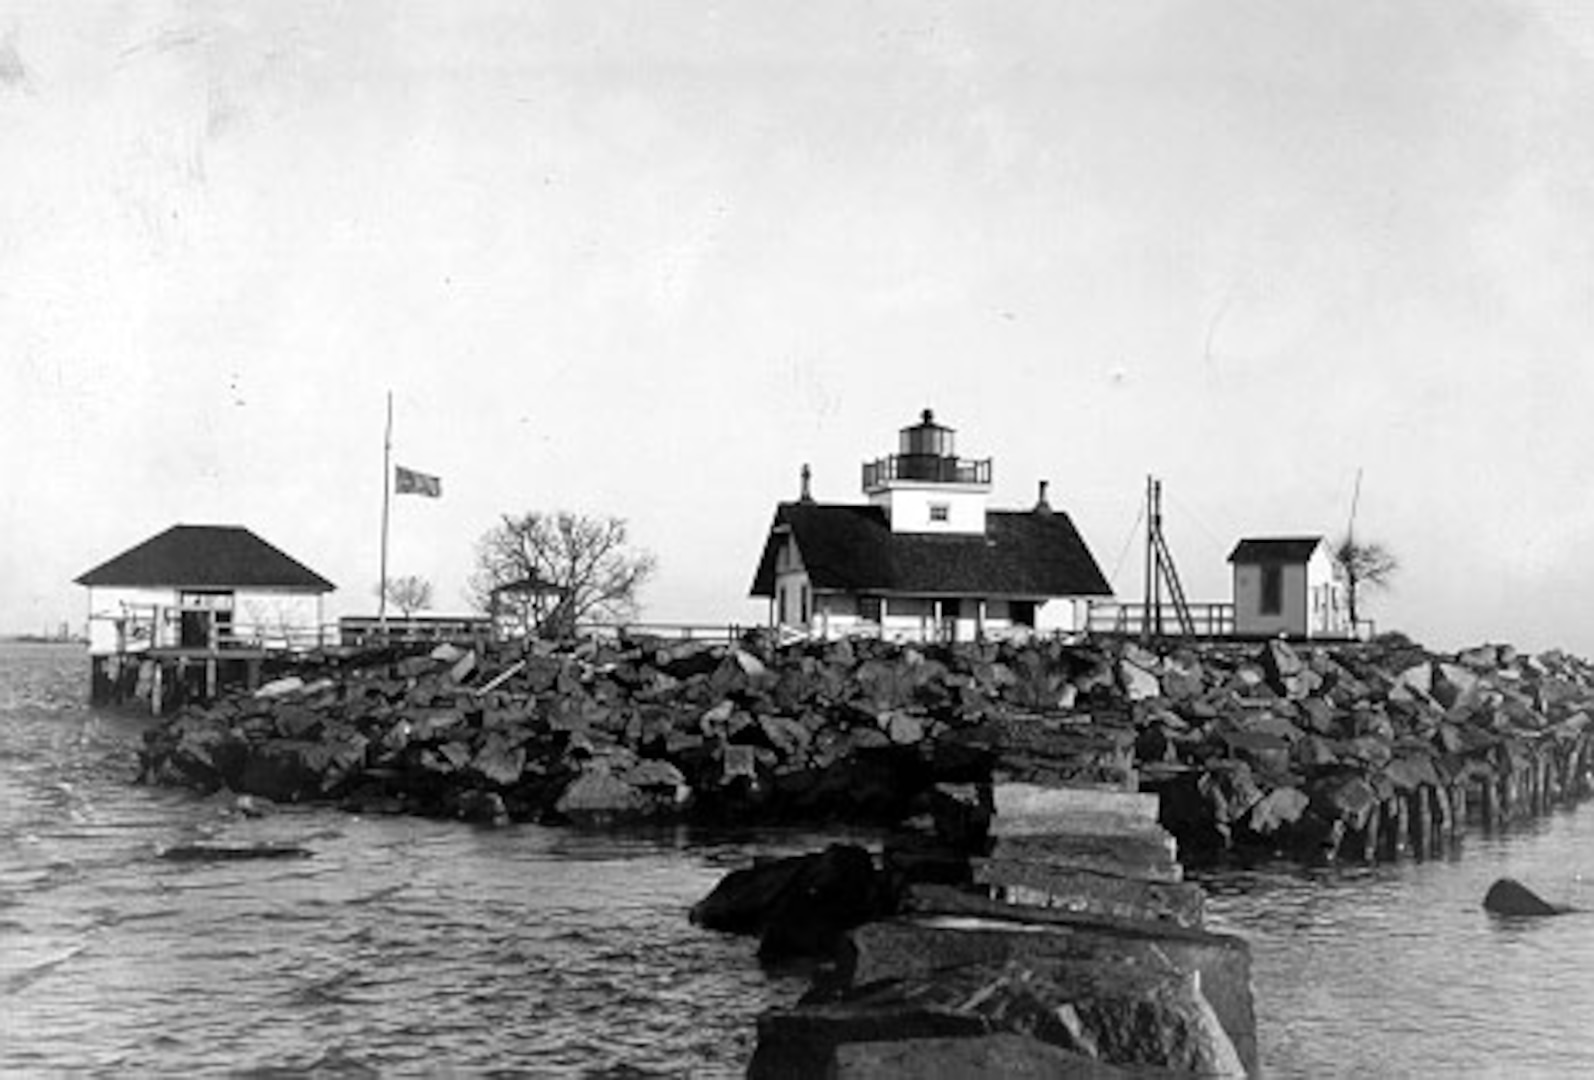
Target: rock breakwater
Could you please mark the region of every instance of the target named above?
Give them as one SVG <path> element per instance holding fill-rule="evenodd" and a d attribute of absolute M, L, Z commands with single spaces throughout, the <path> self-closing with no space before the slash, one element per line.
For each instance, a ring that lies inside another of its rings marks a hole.
<path fill-rule="evenodd" d="M 1558 652 L 1528 657 L 1505 645 L 1437 655 L 1399 638 L 1333 648 L 1282 643 L 1177 644 L 1154 649 L 1111 640 L 911 646 L 863 640 L 775 646 L 755 636 L 736 645 L 638 640 L 439 649 L 414 655 L 383 651 L 311 658 L 298 675 L 179 712 L 149 731 L 141 757 L 145 780 L 279 800 L 490 821 L 609 821 L 658 817 L 703 820 L 891 821 L 930 813 L 938 785 L 1004 781 L 1110 785 L 1156 793 L 1183 860 L 1226 850 L 1254 850 L 1306 859 L 1383 859 L 1435 853 L 1472 826 L 1494 827 L 1589 794 L 1594 665 Z M 1015 837 L 992 860 L 1021 854 Z"/>

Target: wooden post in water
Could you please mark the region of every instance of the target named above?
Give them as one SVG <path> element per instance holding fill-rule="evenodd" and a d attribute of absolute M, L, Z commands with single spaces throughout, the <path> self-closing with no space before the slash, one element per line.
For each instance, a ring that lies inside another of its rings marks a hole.
<path fill-rule="evenodd" d="M 1362 849 L 1362 861 L 1369 864 L 1375 863 L 1378 859 L 1380 854 L 1379 845 L 1380 820 L 1381 812 L 1379 807 L 1373 806 L 1367 814 L 1366 821 L 1361 833 Z"/>
<path fill-rule="evenodd" d="M 1427 785 L 1418 785 L 1409 795 L 1407 799 L 1411 848 L 1416 857 L 1423 859 L 1429 855 L 1432 835 L 1432 822 Z"/>
<path fill-rule="evenodd" d="M 1466 825 L 1468 809 L 1468 794 L 1466 781 L 1459 781 L 1450 786 L 1451 810 L 1450 832 L 1452 843 L 1460 838 Z"/>
<path fill-rule="evenodd" d="M 1482 819 L 1485 830 L 1492 831 L 1497 827 L 1499 814 L 1499 791 L 1496 779 L 1490 775 L 1480 778 L 1480 799 Z"/>
<path fill-rule="evenodd" d="M 1383 801 L 1382 808 L 1383 819 L 1382 828 L 1385 838 L 1384 848 L 1388 859 L 1397 860 L 1406 853 L 1409 837 L 1409 825 L 1406 801 L 1400 794 L 1393 794 Z"/>
<path fill-rule="evenodd" d="M 1432 809 L 1431 849 L 1434 854 L 1438 854 L 1443 848 L 1451 831 L 1451 802 L 1447 785 L 1440 785 L 1429 789 L 1429 798 Z"/>

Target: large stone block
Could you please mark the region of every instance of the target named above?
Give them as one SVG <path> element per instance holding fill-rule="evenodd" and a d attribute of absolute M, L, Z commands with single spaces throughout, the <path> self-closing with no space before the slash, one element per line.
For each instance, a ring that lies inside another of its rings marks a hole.
<path fill-rule="evenodd" d="M 1018 782 L 991 784 L 991 803 L 994 819 L 992 825 L 994 833 L 1002 829 L 1021 830 L 1034 826 L 1042 828 L 1051 823 L 1066 829 L 1070 822 L 1085 818 L 1096 820 L 1122 819 L 1127 823 L 1148 823 L 1155 826 L 1158 816 L 1159 801 L 1156 795 L 1096 788 L 1058 787 Z M 1023 833 L 1010 831 L 1006 835 L 1019 835 Z"/>
<path fill-rule="evenodd" d="M 1176 842 L 1171 835 L 1159 828 L 1134 833 L 1025 835 L 1000 837 L 992 844 L 989 855 L 992 859 L 1033 863 L 1051 867 L 1093 871 L 1147 881 L 1176 882 L 1183 880 L 1182 869 L 1176 860 Z"/>
<path fill-rule="evenodd" d="M 1204 893 L 1196 884 L 1147 881 L 1113 874 L 1015 860 L 977 859 L 972 861 L 973 882 L 993 888 L 1006 901 L 1060 909 L 1068 912 L 1124 919 L 1161 920 L 1188 926 L 1200 926 L 1204 916 Z"/>
<path fill-rule="evenodd" d="M 766 1014 L 760 1020 L 760 1043 L 749 1075 L 834 1075 L 832 1062 L 845 1059 L 843 1048 L 860 1043 L 948 1037 L 980 1038 L 995 1032 L 1019 1033 L 1101 1063 L 1133 1068 L 1176 1069 L 1187 1075 L 1245 1076 L 1246 1064 L 1201 990 L 1199 977 L 1150 952 L 1134 963 L 1106 957 L 1081 958 L 1042 953 L 966 964 L 841 992 L 827 1002 Z M 764 1062 L 791 1061 L 806 1051 L 811 1073 L 764 1071 Z M 914 1028 L 960 1026 L 964 1029 L 923 1034 Z"/>
<path fill-rule="evenodd" d="M 1255 1014 L 1251 987 L 1249 947 L 1242 939 L 1190 927 L 1025 910 L 1015 919 L 968 917 L 901 918 L 866 924 L 848 933 L 837 966 L 842 985 L 860 987 L 882 980 L 943 977 L 951 970 L 970 965 L 1002 965 L 1010 962 L 1055 965 L 1060 971 L 1097 965 L 1155 970 L 1168 965 L 1178 974 L 1192 974 L 1250 1074 L 1257 1069 Z"/>
<path fill-rule="evenodd" d="M 1000 1032 L 982 1036 L 958 1038 L 919 1038 L 838 1044 L 828 1076 L 841 1080 L 966 1080 L 971 1077 L 1000 1077 L 1012 1080 L 1115 1080 L 1133 1078 L 1148 1080 L 1156 1076 L 1176 1077 L 1189 1075 L 1171 1070 L 1116 1067 L 1029 1036 L 1010 1032 Z"/>

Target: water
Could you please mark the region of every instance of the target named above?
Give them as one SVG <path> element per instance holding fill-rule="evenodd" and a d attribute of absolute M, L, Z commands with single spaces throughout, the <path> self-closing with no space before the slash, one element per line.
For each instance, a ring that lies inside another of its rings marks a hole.
<path fill-rule="evenodd" d="M 750 942 L 692 928 L 685 909 L 752 854 L 809 851 L 829 838 L 810 834 L 708 835 L 679 831 L 610 836 L 524 826 L 501 830 L 309 809 L 249 820 L 229 813 L 229 801 L 132 785 L 137 739 L 148 720 L 85 708 L 86 658 L 66 647 L 0 645 L 0 1075 L 488 1075 L 737 1075 L 746 1067 L 758 1011 L 795 1000 L 806 983 L 760 971 Z M 1320 875 L 1272 870 L 1210 878 L 1212 924 L 1252 941 L 1263 1060 L 1272 1076 L 1569 1076 L 1594 1074 L 1594 914 L 1510 925 L 1483 914 L 1478 901 L 1494 877 L 1515 875 L 1555 899 L 1594 904 L 1594 805 L 1496 839 L 1469 837 L 1463 859 Z M 197 841 L 302 843 L 315 857 L 303 860 L 208 864 L 161 861 L 163 847 Z"/>
<path fill-rule="evenodd" d="M 1460 853 L 1445 860 L 1323 872 L 1271 871 L 1207 876 L 1210 928 L 1244 935 L 1252 947 L 1262 1055 L 1271 1076 L 1424 1077 L 1434 1076 L 1574 1077 L 1594 1074 L 1594 803 L 1491 837 L 1468 834 Z M 1494 879 L 1513 876 L 1553 901 L 1589 908 L 1589 912 L 1548 919 L 1499 919 L 1481 911 L 1481 899 Z"/>

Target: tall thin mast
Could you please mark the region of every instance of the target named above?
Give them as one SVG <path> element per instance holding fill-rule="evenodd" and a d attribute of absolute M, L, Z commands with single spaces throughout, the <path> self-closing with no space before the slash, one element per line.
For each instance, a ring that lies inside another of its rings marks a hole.
<path fill-rule="evenodd" d="M 386 633 L 386 598 L 390 495 L 392 470 L 390 466 L 392 422 L 392 395 L 390 389 L 386 396 L 386 419 L 384 437 L 383 472 L 383 496 L 381 533 L 379 596 L 379 627 L 385 639 Z"/>
<path fill-rule="evenodd" d="M 1354 543 L 1354 526 L 1357 513 L 1363 468 L 1358 466 L 1356 474 L 1346 534 L 1347 542 Z"/>
<path fill-rule="evenodd" d="M 1155 561 L 1155 539 L 1157 527 L 1157 512 L 1154 478 L 1148 474 L 1146 488 L 1146 510 L 1147 532 L 1145 553 L 1144 596 L 1141 625 L 1141 640 L 1148 643 L 1160 629 L 1153 630 L 1153 612 L 1155 605 L 1156 566 Z"/>

